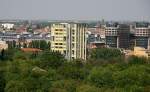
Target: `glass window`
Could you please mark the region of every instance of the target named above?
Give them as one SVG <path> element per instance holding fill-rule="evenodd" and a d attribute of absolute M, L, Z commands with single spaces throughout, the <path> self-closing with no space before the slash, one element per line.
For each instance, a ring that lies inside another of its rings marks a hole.
<path fill-rule="evenodd" d="M 72 43 L 72 48 L 74 48 L 74 43 Z"/>
<path fill-rule="evenodd" d="M 73 36 L 72 39 L 73 42 L 75 40 Z"/>
<path fill-rule="evenodd" d="M 65 41 L 66 41 L 66 36 L 62 39 Z"/>
<path fill-rule="evenodd" d="M 72 50 L 72 54 L 74 55 L 74 50 Z"/>
<path fill-rule="evenodd" d="M 66 54 L 66 50 L 64 50 L 63 53 Z"/>

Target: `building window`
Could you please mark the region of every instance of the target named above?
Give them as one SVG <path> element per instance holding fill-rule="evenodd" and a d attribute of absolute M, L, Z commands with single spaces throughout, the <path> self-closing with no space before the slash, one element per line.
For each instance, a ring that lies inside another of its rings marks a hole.
<path fill-rule="evenodd" d="M 75 30 L 73 28 L 72 30 L 72 34 L 74 35 L 75 34 Z"/>
<path fill-rule="evenodd" d="M 72 57 L 73 60 L 76 58 Z"/>
<path fill-rule="evenodd" d="M 74 55 L 74 50 L 72 50 L 72 55 Z"/>
<path fill-rule="evenodd" d="M 73 42 L 75 40 L 73 36 L 72 39 Z"/>
<path fill-rule="evenodd" d="M 72 48 L 74 48 L 74 43 L 72 43 Z"/>
<path fill-rule="evenodd" d="M 58 45 L 58 43 L 55 43 L 55 45 Z"/>
<path fill-rule="evenodd" d="M 57 35 L 58 35 L 58 33 L 54 33 Z"/>
<path fill-rule="evenodd" d="M 66 35 L 64 38 L 63 36 L 63 40 L 66 41 Z"/>
<path fill-rule="evenodd" d="M 64 31 L 61 29 L 59 29 L 59 31 Z"/>
<path fill-rule="evenodd" d="M 55 40 L 53 35 L 52 37 L 52 41 L 54 41 Z"/>
<path fill-rule="evenodd" d="M 66 54 L 66 50 L 64 50 L 63 53 Z"/>
<path fill-rule="evenodd" d="M 64 45 L 61 43 L 59 43 L 59 45 Z"/>

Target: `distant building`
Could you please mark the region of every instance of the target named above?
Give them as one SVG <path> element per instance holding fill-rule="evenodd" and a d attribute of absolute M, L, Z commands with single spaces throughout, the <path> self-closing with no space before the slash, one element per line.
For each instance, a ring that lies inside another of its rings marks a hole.
<path fill-rule="evenodd" d="M 136 23 L 135 26 L 134 30 L 135 38 L 135 46 L 137 46 L 142 47 L 146 49 L 150 49 L 150 42 L 149 44 L 150 40 L 150 27 L 148 23 L 140 22 L 141 23 Z"/>
<path fill-rule="evenodd" d="M 110 47 L 117 48 L 119 47 L 118 43 L 119 39 L 118 38 L 118 26 L 119 28 L 118 23 L 106 23 L 105 27 L 104 25 L 105 29 L 106 43 L 106 45 Z"/>
<path fill-rule="evenodd" d="M 119 48 L 128 49 L 130 46 L 130 42 L 129 44 L 130 40 L 130 26 L 126 24 L 111 23 L 106 23 L 105 27 L 104 25 L 105 29 L 106 43 L 107 46 L 110 47 L 115 48 Z"/>
<path fill-rule="evenodd" d="M 117 47 L 121 48 L 128 49 L 130 45 L 130 26 L 126 24 L 119 24 L 118 31 L 118 44 L 119 46 Z"/>
<path fill-rule="evenodd" d="M 96 26 L 96 30 L 100 36 L 100 37 L 105 39 L 105 31 L 104 24 L 102 24 L 98 23 Z"/>
<path fill-rule="evenodd" d="M 149 51 L 142 47 L 134 47 L 134 48 L 133 52 L 132 50 L 125 50 L 124 52 L 126 57 L 133 56 L 144 57 L 148 58 L 149 56 Z"/>
<path fill-rule="evenodd" d="M 98 34 L 87 34 L 88 38 L 87 39 L 87 49 L 89 49 L 98 48 L 105 47 L 105 38 L 100 37 L 100 35 Z"/>
<path fill-rule="evenodd" d="M 65 55 L 66 58 L 70 60 L 80 58 L 80 59 L 84 59 L 85 61 L 86 57 L 86 35 L 87 25 L 83 23 L 53 23 L 51 26 L 51 50 L 55 51 L 59 51 L 61 54 Z"/>
<path fill-rule="evenodd" d="M 21 27 L 16 28 L 16 32 L 18 33 L 22 33 L 27 32 L 27 28 L 23 26 Z"/>
<path fill-rule="evenodd" d="M 50 28 L 48 27 L 43 27 L 45 28 L 35 29 L 34 32 L 44 33 L 46 33 L 50 32 Z"/>
<path fill-rule="evenodd" d="M 8 43 L 7 45 L 5 41 L 1 41 L 0 39 L 0 50 L 4 49 L 4 50 L 8 48 Z"/>
<path fill-rule="evenodd" d="M 104 48 L 105 46 L 105 42 L 103 41 L 94 41 L 96 42 L 92 42 L 90 43 L 88 48 L 91 49 L 100 48 Z"/>
<path fill-rule="evenodd" d="M 5 29 L 10 29 L 14 28 L 14 24 L 6 23 L 5 23 L 1 25 L 3 26 L 2 27 Z"/>
<path fill-rule="evenodd" d="M 27 44 L 27 48 L 31 42 L 36 40 L 37 41 L 45 40 L 47 43 L 50 42 L 50 33 L 42 33 L 34 34 L 29 32 L 25 32 L 19 33 L 12 32 L 6 31 L 8 32 L 0 32 L 0 39 L 3 39 L 1 40 L 6 41 L 6 43 L 10 45 L 13 41 L 14 43 L 15 41 L 16 45 L 22 44 L 21 45 L 22 48 L 23 44 Z"/>
<path fill-rule="evenodd" d="M 103 25 L 98 23 L 97 25 L 91 28 L 88 28 L 88 30 L 91 34 L 98 35 L 100 35 L 98 36 L 104 39 L 105 39 L 105 29 Z"/>

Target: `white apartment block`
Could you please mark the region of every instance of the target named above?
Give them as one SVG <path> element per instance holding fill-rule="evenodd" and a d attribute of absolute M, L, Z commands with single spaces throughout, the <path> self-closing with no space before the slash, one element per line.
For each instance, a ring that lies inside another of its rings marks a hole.
<path fill-rule="evenodd" d="M 86 39 L 86 35 L 87 25 L 83 23 L 53 23 L 51 26 L 51 50 L 54 51 L 58 51 L 62 54 L 66 56 L 65 57 L 69 60 L 76 59 L 82 59 L 86 60 L 86 43 L 87 43 Z"/>

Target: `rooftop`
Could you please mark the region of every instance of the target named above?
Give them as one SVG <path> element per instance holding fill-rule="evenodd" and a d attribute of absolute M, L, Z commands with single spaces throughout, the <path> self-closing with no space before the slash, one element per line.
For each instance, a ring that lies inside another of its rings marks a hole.
<path fill-rule="evenodd" d="M 143 27 L 141 28 L 145 28 L 149 27 L 149 23 L 143 22 L 138 22 L 137 24 L 136 22 L 136 27 L 139 28 Z"/>
<path fill-rule="evenodd" d="M 35 48 L 21 48 L 21 51 L 28 52 L 38 52 L 42 51 L 42 50 Z"/>

